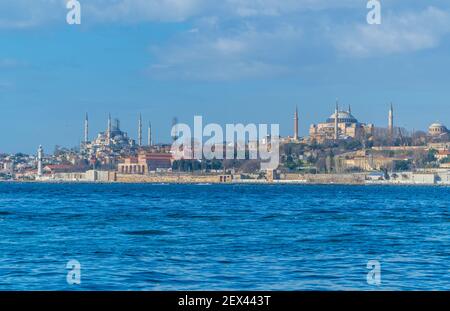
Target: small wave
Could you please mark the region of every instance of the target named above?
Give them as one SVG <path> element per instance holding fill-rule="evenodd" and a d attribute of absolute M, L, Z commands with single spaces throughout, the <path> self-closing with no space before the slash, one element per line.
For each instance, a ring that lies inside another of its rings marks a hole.
<path fill-rule="evenodd" d="M 85 215 L 81 214 L 70 214 L 64 217 L 67 219 L 78 219 L 83 217 Z"/>
<path fill-rule="evenodd" d="M 282 217 L 284 215 L 276 214 L 272 214 L 270 215 L 266 215 L 262 217 L 261 216 L 261 220 L 270 220 Z"/>
<path fill-rule="evenodd" d="M 166 235 L 171 234 L 167 231 L 159 230 L 140 230 L 136 231 L 127 231 L 123 232 L 123 234 L 130 235 L 140 235 L 144 236 L 153 235 Z"/>
<path fill-rule="evenodd" d="M 37 233 L 33 231 L 22 231 L 20 232 L 16 232 L 15 234 L 22 236 L 29 236 L 34 235 Z"/>
<path fill-rule="evenodd" d="M 12 212 L 4 211 L 0 211 L 0 216 L 5 216 L 14 214 Z"/>

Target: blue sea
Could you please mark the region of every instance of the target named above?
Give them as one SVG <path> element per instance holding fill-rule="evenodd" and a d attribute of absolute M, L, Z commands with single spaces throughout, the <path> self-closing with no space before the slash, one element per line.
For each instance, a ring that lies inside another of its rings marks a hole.
<path fill-rule="evenodd" d="M 450 290 L 450 188 L 440 187 L 265 185 L 162 185 L 140 184 L 30 184 L 0 183 L 0 290 Z M 70 271 L 66 266 L 72 259 L 80 263 L 80 284 L 69 284 L 66 277 Z M 371 270 L 366 264 L 372 260 L 379 261 L 381 285 L 368 284 L 367 277 Z"/>

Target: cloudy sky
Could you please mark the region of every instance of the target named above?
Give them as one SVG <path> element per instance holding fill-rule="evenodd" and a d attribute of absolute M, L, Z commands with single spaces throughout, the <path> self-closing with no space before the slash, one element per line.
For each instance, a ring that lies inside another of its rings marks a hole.
<path fill-rule="evenodd" d="M 152 122 L 157 142 L 169 141 L 171 121 L 176 116 L 181 122 L 192 123 L 193 115 L 202 115 L 207 122 L 223 123 L 279 123 L 282 135 L 291 135 L 294 106 L 299 106 L 301 135 L 305 135 L 310 124 L 326 119 L 332 111 L 336 97 L 345 108 L 350 104 L 355 115 L 360 121 L 386 126 L 389 102 L 395 105 L 398 125 L 413 129 L 424 129 L 435 120 L 450 124 L 450 57 L 450 2 L 446 0 L 382 0 L 382 25 L 367 25 L 366 0 L 81 0 L 82 25 L 67 26 L 65 0 L 0 0 L 0 128 L 3 133 L 0 143 L 0 152 L 33 152 L 40 143 L 50 152 L 55 145 L 76 146 L 81 139 L 84 114 L 89 112 L 91 123 L 91 135 L 105 129 L 107 113 L 120 118 L 124 130 L 135 137 L 137 129 L 137 114 L 142 113 L 144 120 Z"/>

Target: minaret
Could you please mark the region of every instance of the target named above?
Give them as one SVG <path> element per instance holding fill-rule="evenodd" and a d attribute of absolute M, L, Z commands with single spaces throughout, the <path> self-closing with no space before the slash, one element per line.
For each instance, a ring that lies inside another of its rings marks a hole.
<path fill-rule="evenodd" d="M 88 115 L 86 112 L 84 127 L 84 141 L 85 145 L 88 143 L 89 139 L 89 124 Z"/>
<path fill-rule="evenodd" d="M 174 117 L 172 121 L 172 137 L 173 141 L 176 141 L 178 138 L 178 134 L 177 136 L 178 130 L 178 118 L 176 117 Z"/>
<path fill-rule="evenodd" d="M 389 112 L 388 128 L 389 138 L 392 140 L 394 137 L 394 112 L 393 105 L 391 102 L 391 106 Z"/>
<path fill-rule="evenodd" d="M 335 117 L 334 132 L 334 136 L 335 140 L 338 140 L 339 138 L 339 131 L 338 122 L 339 112 L 339 108 L 338 101 L 336 102 Z"/>
<path fill-rule="evenodd" d="M 37 173 L 38 177 L 42 177 L 43 173 L 43 153 L 44 153 L 42 145 L 40 145 L 38 149 L 37 159 L 38 161 L 38 171 Z"/>
<path fill-rule="evenodd" d="M 351 114 L 352 113 L 351 109 L 351 105 L 349 105 L 348 109 L 348 113 Z"/>
<path fill-rule="evenodd" d="M 108 141 L 108 145 L 110 144 L 112 133 L 112 123 L 111 114 L 109 114 L 108 120 L 107 137 Z"/>
<path fill-rule="evenodd" d="M 152 131 L 152 125 L 149 121 L 148 134 L 148 142 L 149 146 L 153 146 Z"/>
<path fill-rule="evenodd" d="M 138 144 L 140 148 L 142 145 L 142 118 L 141 114 L 139 114 L 138 125 Z"/>
<path fill-rule="evenodd" d="M 294 140 L 297 141 L 298 141 L 299 137 L 299 129 L 298 125 L 299 120 L 298 115 L 298 107 L 296 107 L 294 118 Z"/>

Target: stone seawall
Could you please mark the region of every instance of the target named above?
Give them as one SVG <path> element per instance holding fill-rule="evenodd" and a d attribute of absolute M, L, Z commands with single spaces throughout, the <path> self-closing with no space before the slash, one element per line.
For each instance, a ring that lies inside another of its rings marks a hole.
<path fill-rule="evenodd" d="M 143 175 L 137 175 L 117 174 L 115 181 L 120 183 L 177 183 L 181 184 L 198 183 L 211 183 L 215 184 L 220 183 L 224 183 L 220 175 L 197 175 L 179 174 Z M 292 183 L 299 182 L 297 183 L 320 184 L 365 184 L 365 174 L 308 174 L 304 175 L 296 174 L 287 174 L 282 179 L 275 181 L 279 183 L 287 182 Z M 237 183 L 271 183 L 264 180 L 242 180 L 236 179 L 234 180 L 228 179 L 226 183 L 234 182 Z"/>
<path fill-rule="evenodd" d="M 312 174 L 310 175 L 304 175 L 308 183 L 321 184 L 332 184 L 330 183 L 339 184 L 365 184 L 366 174 L 318 174 L 314 175 Z"/>
<path fill-rule="evenodd" d="M 280 182 L 286 181 L 288 182 L 292 182 L 296 181 L 300 183 L 317 184 L 365 184 L 366 174 L 286 174 L 281 178 Z"/>
<path fill-rule="evenodd" d="M 116 182 L 127 183 L 178 183 L 182 184 L 193 183 L 220 183 L 220 176 L 208 175 L 173 175 L 169 174 L 165 175 L 135 175 L 117 174 L 116 178 Z"/>

